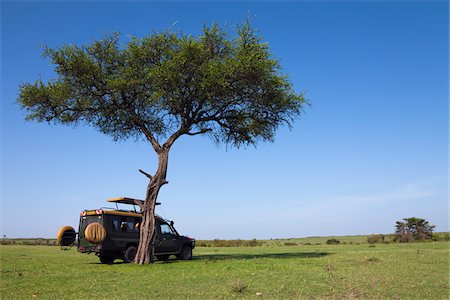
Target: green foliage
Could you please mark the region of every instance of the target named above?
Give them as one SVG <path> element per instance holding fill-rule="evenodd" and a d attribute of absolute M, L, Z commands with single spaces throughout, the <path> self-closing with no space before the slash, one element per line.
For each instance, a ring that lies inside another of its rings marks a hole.
<path fill-rule="evenodd" d="M 289 125 L 301 112 L 306 102 L 302 95 L 295 92 L 286 76 L 282 74 L 278 61 L 273 58 L 267 43 L 263 42 L 247 20 L 231 36 L 217 25 L 205 26 L 199 36 L 184 35 L 170 31 L 165 31 L 140 38 L 134 37 L 125 44 L 121 44 L 120 35 L 116 34 L 83 46 L 65 45 L 57 49 L 46 48 L 44 54 L 54 66 L 57 77 L 46 84 L 40 80 L 21 85 L 18 103 L 28 112 L 26 119 L 67 125 L 88 124 L 117 140 L 133 137 L 137 139 L 146 138 L 155 146 L 159 139 L 173 137 L 171 143 L 183 134 L 191 135 L 208 134 L 215 142 L 223 142 L 236 146 L 254 144 L 260 140 L 272 141 L 279 125 Z"/>
<path fill-rule="evenodd" d="M 386 236 L 382 234 L 372 234 L 367 237 L 367 241 L 369 244 L 382 243 L 386 243 L 389 241 L 386 238 Z"/>
<path fill-rule="evenodd" d="M 340 240 L 333 238 L 332 239 L 328 239 L 326 242 L 327 245 L 339 244 L 340 242 Z"/>
<path fill-rule="evenodd" d="M 450 241 L 450 236 L 449 232 L 442 232 L 444 233 L 440 232 L 442 233 L 433 233 L 433 241 Z"/>
<path fill-rule="evenodd" d="M 429 224 L 428 220 L 414 217 L 406 218 L 401 221 L 396 221 L 396 228 L 394 240 L 400 242 L 409 242 L 418 241 L 431 240 L 433 236 L 433 231 L 436 226 Z"/>

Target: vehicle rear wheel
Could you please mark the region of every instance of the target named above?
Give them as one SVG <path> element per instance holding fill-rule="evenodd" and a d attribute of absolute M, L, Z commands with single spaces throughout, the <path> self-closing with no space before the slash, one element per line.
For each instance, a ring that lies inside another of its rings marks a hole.
<path fill-rule="evenodd" d="M 183 260 L 188 260 L 192 259 L 192 248 L 190 246 L 186 245 L 184 245 L 180 253 L 180 254 L 177 255 L 177 258 Z"/>
<path fill-rule="evenodd" d="M 123 258 L 124 262 L 129 263 L 133 262 L 136 255 L 137 249 L 135 246 L 129 246 L 124 253 L 124 257 Z"/>
<path fill-rule="evenodd" d="M 171 255 L 158 255 L 156 256 L 158 260 L 162 261 L 166 261 L 169 260 L 169 256 Z"/>
<path fill-rule="evenodd" d="M 114 262 L 114 258 L 109 256 L 104 256 L 102 255 L 98 258 L 100 258 L 100 262 L 103 264 L 112 264 Z"/>

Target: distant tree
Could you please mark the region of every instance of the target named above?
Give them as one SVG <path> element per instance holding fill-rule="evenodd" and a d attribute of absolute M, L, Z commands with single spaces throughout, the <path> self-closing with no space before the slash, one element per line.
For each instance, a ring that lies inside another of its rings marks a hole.
<path fill-rule="evenodd" d="M 424 219 L 412 217 L 410 218 L 406 218 L 401 221 L 396 222 L 395 240 L 401 242 L 405 242 L 418 241 L 432 239 L 433 231 L 436 226 L 429 224 L 429 222 Z"/>
<path fill-rule="evenodd" d="M 155 222 L 154 213 L 156 200 L 161 187 L 165 184 L 170 150 L 175 141 L 182 136 L 208 135 L 215 142 L 228 144 L 235 147 L 255 145 L 260 141 L 273 141 L 277 128 L 282 125 L 291 126 L 294 119 L 300 115 L 306 102 L 302 95 L 294 91 L 287 77 L 281 73 L 279 62 L 272 57 L 267 43 L 263 43 L 249 22 L 236 27 L 236 33 L 231 37 L 217 25 L 204 26 L 202 33 L 197 37 L 166 31 L 141 38 L 132 38 L 125 46 L 119 42 L 119 33 L 84 46 L 64 45 L 58 49 L 45 49 L 44 54 L 54 64 L 57 78 L 46 83 L 39 80 L 21 85 L 18 102 L 28 113 L 25 119 L 67 125 L 88 124 L 117 141 L 131 138 L 148 140 L 159 159 L 155 174 L 151 175 L 141 170 L 149 179 L 144 203 L 141 207 L 143 218 L 140 229 L 140 239 L 135 262 L 141 264 L 152 262 L 155 237 Z"/>

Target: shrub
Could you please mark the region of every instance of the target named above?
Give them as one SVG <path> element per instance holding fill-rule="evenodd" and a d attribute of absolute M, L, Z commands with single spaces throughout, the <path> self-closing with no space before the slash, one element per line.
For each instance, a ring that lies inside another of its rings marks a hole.
<path fill-rule="evenodd" d="M 326 244 L 330 245 L 334 244 L 338 244 L 341 242 L 337 239 L 333 238 L 332 239 L 328 239 L 326 242 Z"/>
<path fill-rule="evenodd" d="M 233 282 L 232 283 L 231 287 L 233 292 L 238 293 L 243 293 L 247 287 L 247 286 L 242 280 L 238 279 Z"/>
<path fill-rule="evenodd" d="M 202 247 L 253 247 L 260 246 L 264 243 L 255 239 L 249 240 L 239 240 L 241 239 L 233 240 L 227 240 L 215 239 L 211 241 L 209 240 L 200 240 L 196 242 L 197 246 Z"/>
<path fill-rule="evenodd" d="M 287 242 L 283 245 L 288 246 L 297 246 L 297 243 L 291 242 Z"/>
<path fill-rule="evenodd" d="M 39 245 L 39 243 L 37 241 L 29 239 L 25 240 L 23 240 L 22 244 L 25 245 Z"/>
<path fill-rule="evenodd" d="M 386 241 L 386 236 L 382 234 L 372 234 L 367 237 L 367 240 L 369 244 L 381 243 L 385 243 L 387 240 Z"/>
<path fill-rule="evenodd" d="M 374 263 L 382 261 L 378 258 L 376 257 L 370 257 L 366 260 L 369 262 Z"/>
<path fill-rule="evenodd" d="M 450 236 L 448 232 L 443 232 L 445 233 L 433 233 L 432 240 L 435 241 L 448 241 L 450 240 Z"/>
<path fill-rule="evenodd" d="M 259 246 L 261 246 L 259 245 L 263 244 L 255 239 L 253 239 L 249 241 L 248 240 L 248 244 L 247 242 L 248 246 L 252 247 Z"/>

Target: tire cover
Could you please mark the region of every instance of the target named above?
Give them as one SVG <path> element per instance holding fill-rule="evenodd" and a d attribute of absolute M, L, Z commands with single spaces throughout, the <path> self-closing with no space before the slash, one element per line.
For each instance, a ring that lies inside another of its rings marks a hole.
<path fill-rule="evenodd" d="M 100 244 L 105 240 L 106 236 L 106 232 L 105 228 L 101 224 L 97 222 L 93 222 L 87 226 L 84 232 L 84 236 L 88 242 L 95 244 Z"/>
<path fill-rule="evenodd" d="M 73 227 L 69 226 L 64 226 L 60 228 L 57 234 L 57 240 L 60 245 L 64 246 L 68 246 L 74 243 L 76 235 L 76 233 Z"/>

